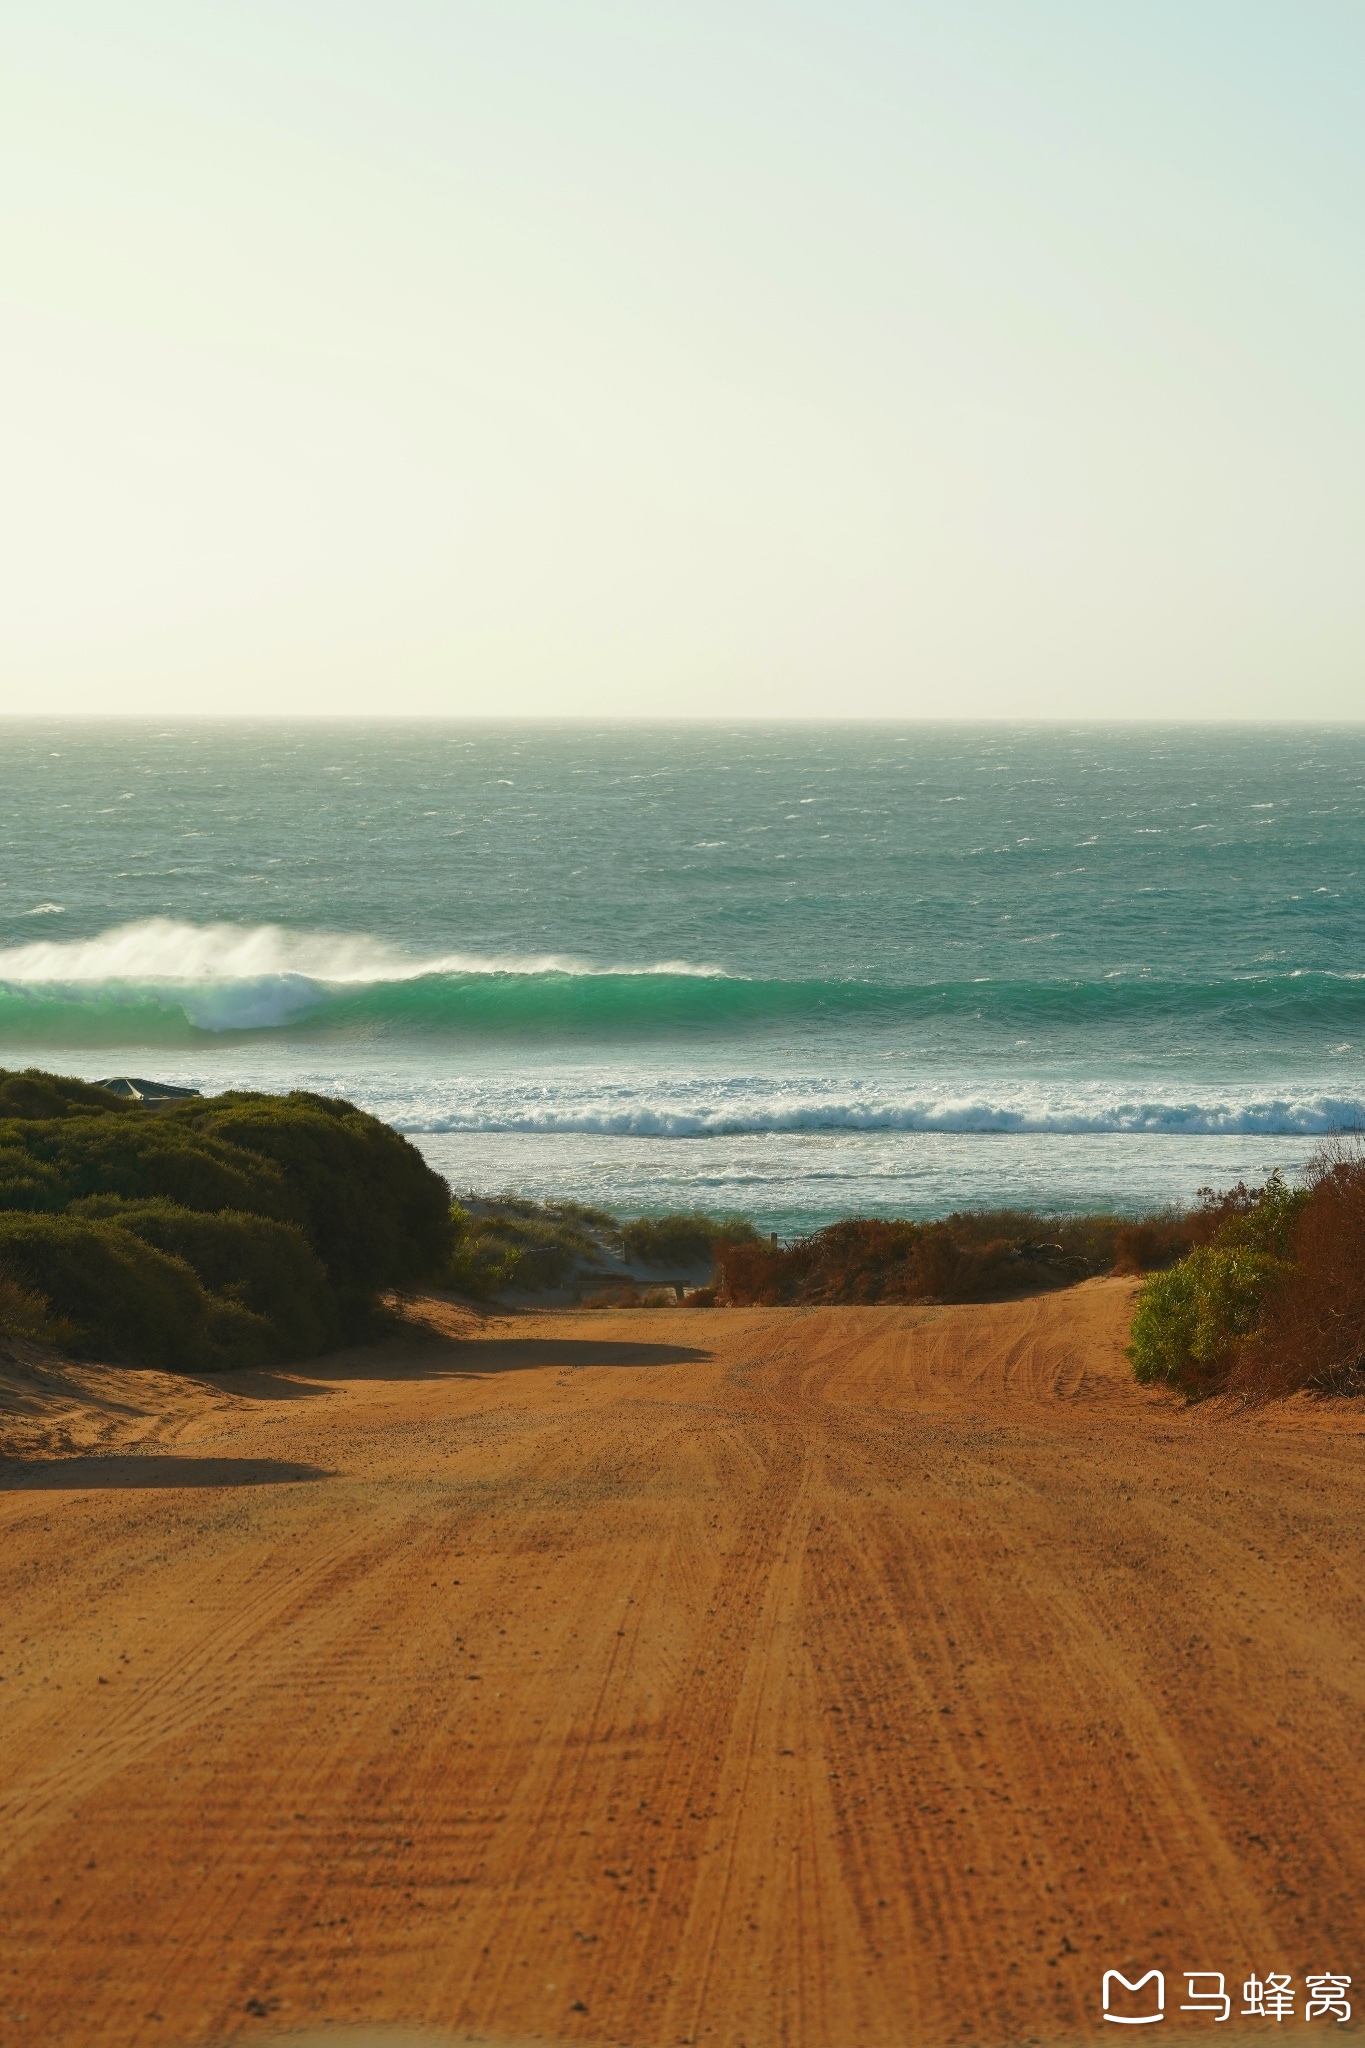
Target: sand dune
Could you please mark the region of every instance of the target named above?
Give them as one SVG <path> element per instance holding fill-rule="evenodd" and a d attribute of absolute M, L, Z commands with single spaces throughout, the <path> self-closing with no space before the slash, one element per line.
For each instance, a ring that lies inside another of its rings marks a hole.
<path fill-rule="evenodd" d="M 986 1308 L 614 1312 L 484 1319 L 432 1302 L 411 1337 L 289 1374 L 188 1382 L 144 1374 L 11 1377 L 0 1507 L 0 2044 L 209 2044 L 364 2024 L 486 2039 L 847 2048 L 1096 2037 L 1102 1970 L 1163 1967 L 1177 2005 L 1181 1970 L 1365 1973 L 1365 1801 L 1358 1768 L 1364 1687 L 1362 1403 L 1300 1404 L 1249 1419 L 1191 1410 L 1133 1387 L 1122 1357 L 1131 1287 L 1108 1280 L 1045 1299 Z"/>

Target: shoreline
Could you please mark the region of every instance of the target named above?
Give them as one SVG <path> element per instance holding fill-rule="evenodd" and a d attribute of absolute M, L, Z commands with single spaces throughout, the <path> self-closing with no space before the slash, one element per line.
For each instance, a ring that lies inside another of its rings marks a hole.
<path fill-rule="evenodd" d="M 675 1137 L 583 1132 L 445 1131 L 417 1128 L 399 1095 L 355 1087 L 356 1074 L 299 1062 L 250 1061 L 226 1072 L 143 1048 L 78 1056 L 65 1050 L 22 1048 L 0 1055 L 0 1067 L 46 1066 L 93 1080 L 120 1069 L 219 1092 L 224 1086 L 259 1086 L 278 1094 L 295 1085 L 346 1098 L 401 1131 L 456 1191 L 475 1190 L 487 1200 L 510 1190 L 539 1201 L 576 1200 L 629 1215 L 703 1209 L 749 1213 L 764 1228 L 792 1236 L 854 1215 L 931 1220 L 965 1208 L 1019 1207 L 1058 1213 L 1104 1210 L 1135 1215 L 1192 1202 L 1201 1186 L 1263 1180 L 1277 1166 L 1292 1175 L 1323 1142 L 1320 1133 L 818 1131 Z"/>

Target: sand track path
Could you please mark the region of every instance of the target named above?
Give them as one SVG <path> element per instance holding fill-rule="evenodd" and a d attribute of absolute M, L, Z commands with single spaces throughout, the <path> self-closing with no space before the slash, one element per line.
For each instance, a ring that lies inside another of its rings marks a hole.
<path fill-rule="evenodd" d="M 985 1308 L 616 1312 L 483 1318 L 431 1301 L 408 1337 L 290 1373 L 198 1382 L 143 1375 L 23 1382 L 0 1485 L 0 2043 L 196 2048 L 364 2019 L 491 2039 L 814 2048 L 1095 2039 L 1101 1971 L 1164 1968 L 1178 2004 L 1181 1970 L 1350 1972 L 1365 1992 L 1365 1798 L 1358 1769 L 1365 1707 L 1365 1403 L 1298 1404 L 1254 1419 L 1191 1410 L 1133 1387 L 1122 1357 L 1131 1285 L 1098 1281 L 1061 1296 Z"/>

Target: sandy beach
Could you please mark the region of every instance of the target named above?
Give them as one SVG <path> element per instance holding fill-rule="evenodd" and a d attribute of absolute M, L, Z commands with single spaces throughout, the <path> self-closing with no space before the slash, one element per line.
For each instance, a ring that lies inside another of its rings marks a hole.
<path fill-rule="evenodd" d="M 1365 1799 L 1358 1768 L 1364 1679 L 1365 1403 L 1324 1401 L 1233 1417 L 1136 1388 L 1123 1355 L 1133 1284 L 1108 1279 L 1057 1296 L 987 1307 L 480 1315 L 433 1299 L 409 1335 L 290 1371 L 205 1378 L 1 1366 L 0 2043 L 190 2048 L 375 2022 L 479 2039 L 813 2048 L 1094 2038 L 1104 1969 L 1182 1971 L 1344 1971 L 1365 1982 Z"/>

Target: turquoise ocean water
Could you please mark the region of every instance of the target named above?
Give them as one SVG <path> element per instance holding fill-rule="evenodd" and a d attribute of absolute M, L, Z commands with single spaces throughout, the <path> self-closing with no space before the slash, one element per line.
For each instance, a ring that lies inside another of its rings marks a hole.
<path fill-rule="evenodd" d="M 92 1077 L 127 1071 L 203 1086 L 305 1086 L 343 1093 L 407 1131 L 457 1187 L 573 1196 L 621 1209 L 740 1208 L 785 1231 L 850 1212 L 919 1215 L 999 1201 L 1139 1209 L 1302 1160 L 1328 1130 L 1365 1123 L 1365 729 L 515 727 L 443 725 L 22 724 L 0 725 L 0 1065 L 41 1064 Z"/>

